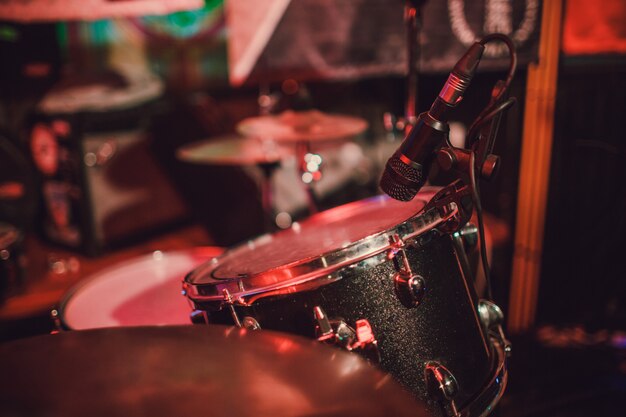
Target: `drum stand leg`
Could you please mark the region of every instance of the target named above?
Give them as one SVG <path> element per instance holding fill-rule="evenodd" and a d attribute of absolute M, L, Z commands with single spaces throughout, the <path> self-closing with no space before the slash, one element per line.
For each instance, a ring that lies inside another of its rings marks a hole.
<path fill-rule="evenodd" d="M 299 164 L 299 172 L 301 180 L 304 184 L 307 197 L 307 203 L 310 216 L 311 215 L 317 213 L 319 210 L 319 201 L 313 188 L 313 183 L 321 179 L 322 174 L 320 169 L 321 161 L 321 157 L 311 153 L 311 149 L 310 142 L 306 141 L 301 141 L 296 144 L 296 157 Z M 317 158 L 319 161 L 314 161 L 310 158 Z"/>
<path fill-rule="evenodd" d="M 65 329 L 62 324 L 59 312 L 56 308 L 52 310 L 51 309 L 50 315 L 54 328 L 51 332 L 51 334 L 57 334 L 65 331 Z"/>
<path fill-rule="evenodd" d="M 263 163 L 259 164 L 263 174 L 263 178 L 261 184 L 261 200 L 265 223 L 264 228 L 269 233 L 276 231 L 275 211 L 273 198 L 272 181 L 271 183 L 272 177 L 279 164 L 277 161 L 272 163 Z"/>

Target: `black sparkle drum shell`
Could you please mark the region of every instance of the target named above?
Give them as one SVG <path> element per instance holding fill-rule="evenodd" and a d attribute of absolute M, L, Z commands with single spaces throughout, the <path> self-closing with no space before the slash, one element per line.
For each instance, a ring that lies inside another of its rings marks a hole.
<path fill-rule="evenodd" d="M 464 276 L 463 255 L 458 252 L 453 236 L 436 231 L 441 219 L 431 212 L 415 215 L 424 207 L 425 200 L 405 204 L 381 198 L 361 201 L 352 213 L 343 206 L 304 221 L 300 230 L 321 236 L 343 235 L 352 237 L 351 244 L 331 242 L 329 246 L 321 245 L 314 249 L 297 247 L 302 244 L 311 245 L 309 237 L 286 239 L 282 236 L 262 237 L 253 243 L 230 250 L 248 258 L 239 263 L 227 252 L 209 265 L 205 265 L 190 273 L 185 279 L 187 294 L 197 308 L 206 311 L 209 323 L 234 324 L 230 309 L 216 301 L 224 288 L 230 288 L 231 295 L 242 302 L 233 306 L 239 318 L 252 317 L 265 329 L 277 330 L 316 338 L 313 308 L 320 305 L 330 319 L 341 318 L 354 327 L 356 320 L 367 319 L 377 340 L 381 359 L 380 366 L 420 399 L 431 400 L 424 377 L 425 363 L 435 360 L 451 371 L 459 384 L 459 392 L 454 398 L 457 408 L 468 404 L 487 384 L 495 366 L 492 346 L 484 332 L 477 314 L 477 300 L 469 277 Z M 408 308 L 401 304 L 394 290 L 394 277 L 396 270 L 383 243 L 394 233 L 411 243 L 405 249 L 412 271 L 424 277 L 427 291 L 418 307 Z M 271 268 L 272 260 L 266 260 L 260 272 L 249 263 L 259 252 L 273 252 L 271 246 L 280 243 L 287 254 Z M 388 223 L 412 210 L 413 217 L 389 227 Z M 359 254 L 352 263 L 347 261 L 336 253 Z M 319 268 L 319 275 L 303 266 L 326 265 Z M 306 256 L 299 262 L 289 258 L 289 254 Z M 322 255 L 317 259 L 305 253 L 313 250 Z M 379 230 L 371 230 L 371 222 L 380 224 Z M 338 267 L 333 271 L 333 262 L 338 259 Z M 233 290 L 235 281 L 241 291 Z M 280 283 L 291 284 L 278 289 Z M 339 232 L 337 228 L 351 229 Z M 363 227 L 361 220 L 369 224 Z"/>

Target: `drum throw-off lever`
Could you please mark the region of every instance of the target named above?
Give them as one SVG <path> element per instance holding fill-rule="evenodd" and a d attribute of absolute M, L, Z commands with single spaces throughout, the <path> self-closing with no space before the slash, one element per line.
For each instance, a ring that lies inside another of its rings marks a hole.
<path fill-rule="evenodd" d="M 342 319 L 334 319 L 330 320 L 323 309 L 319 306 L 314 306 L 314 316 L 317 323 L 316 327 L 317 341 L 335 345 L 349 351 L 355 351 L 359 353 L 371 362 L 376 364 L 380 363 L 380 354 L 375 336 L 368 319 L 358 319 L 355 324 L 356 330 L 350 326 Z"/>
<path fill-rule="evenodd" d="M 409 308 L 417 307 L 422 301 L 426 291 L 426 284 L 424 278 L 420 275 L 413 273 L 404 249 L 405 245 L 399 235 L 395 234 L 389 237 L 389 241 L 391 248 L 388 253 L 387 258 L 392 259 L 396 273 L 393 278 L 394 284 L 394 288 L 397 298 L 404 307 Z"/>

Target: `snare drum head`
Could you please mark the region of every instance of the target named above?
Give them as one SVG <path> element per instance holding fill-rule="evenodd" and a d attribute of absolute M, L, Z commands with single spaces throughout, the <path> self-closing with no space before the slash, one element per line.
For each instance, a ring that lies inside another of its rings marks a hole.
<path fill-rule="evenodd" d="M 247 243 L 228 250 L 220 256 L 201 266 L 188 275 L 185 280 L 192 286 L 214 285 L 219 286 L 221 281 L 240 280 L 239 286 L 246 291 L 262 291 L 264 287 L 270 287 L 296 279 L 300 276 L 315 274 L 315 271 L 303 270 L 300 266 L 310 260 L 318 260 L 322 270 L 334 252 L 341 251 L 350 246 L 360 245 L 359 252 L 366 252 L 371 248 L 366 238 L 391 230 L 419 213 L 439 189 L 427 188 L 410 202 L 400 202 L 384 196 L 379 196 L 343 205 L 317 214 L 300 223 L 294 223 L 291 228 L 269 235 L 264 235 Z"/>
<path fill-rule="evenodd" d="M 68 293 L 61 305 L 60 314 L 64 325 L 75 330 L 107 327 L 153 325 L 191 324 L 190 316 L 191 309 L 185 297 L 181 293 L 181 281 L 185 274 L 202 263 L 220 254 L 223 250 L 213 247 L 192 248 L 194 249 L 166 252 L 156 251 L 150 254 L 110 267 L 88 278 Z"/>

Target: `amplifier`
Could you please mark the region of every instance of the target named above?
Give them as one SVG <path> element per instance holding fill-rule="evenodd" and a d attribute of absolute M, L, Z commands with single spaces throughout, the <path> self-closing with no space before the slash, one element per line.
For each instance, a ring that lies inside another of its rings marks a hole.
<path fill-rule="evenodd" d="M 106 249 L 140 237 L 144 234 L 170 226 L 186 218 L 188 210 L 152 151 L 148 131 L 150 118 L 161 91 L 161 84 L 157 79 L 150 78 L 129 83 L 107 80 L 54 89 L 40 104 L 29 125 L 29 145 L 33 162 L 40 174 L 40 186 L 43 210 L 42 227 L 44 235 L 53 242 L 77 249 L 88 255 L 97 255 Z"/>

